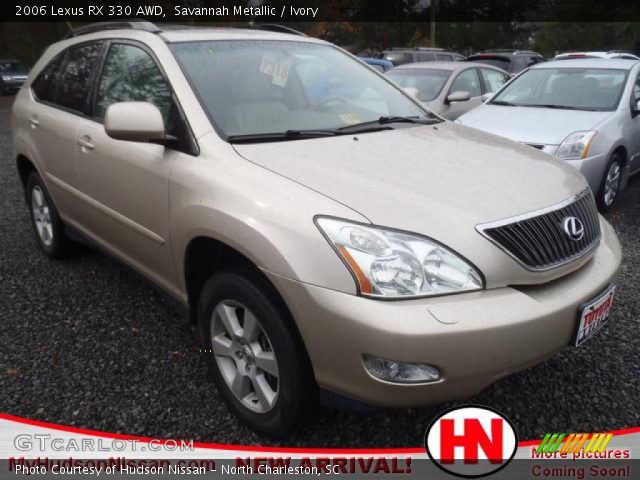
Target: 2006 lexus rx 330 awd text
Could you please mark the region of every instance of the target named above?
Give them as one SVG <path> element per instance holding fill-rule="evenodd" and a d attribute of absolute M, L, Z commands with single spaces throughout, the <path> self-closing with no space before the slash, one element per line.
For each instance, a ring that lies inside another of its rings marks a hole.
<path fill-rule="evenodd" d="M 332 44 L 298 35 L 272 31 L 229 29 L 161 29 L 145 22 L 117 28 L 89 26 L 47 49 L 14 102 L 12 121 L 16 160 L 37 242 L 44 253 L 57 259 L 69 251 L 68 234 L 90 240 L 158 285 L 198 323 L 205 357 L 220 394 L 239 418 L 259 433 L 286 433 L 312 412 L 317 400 L 394 407 L 418 406 L 474 395 L 497 379 L 540 362 L 566 347 L 580 345 L 603 326 L 612 304 L 621 255 L 617 236 L 598 212 L 585 178 L 569 165 L 525 146 L 439 119 L 381 75 Z"/>

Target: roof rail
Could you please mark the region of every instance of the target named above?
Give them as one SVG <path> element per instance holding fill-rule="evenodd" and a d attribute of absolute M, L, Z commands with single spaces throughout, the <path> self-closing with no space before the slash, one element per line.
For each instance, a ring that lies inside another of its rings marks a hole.
<path fill-rule="evenodd" d="M 252 22 L 249 24 L 251 29 L 262 30 L 282 33 L 286 33 L 301 36 L 308 37 L 308 35 L 304 33 L 286 26 L 278 24 L 269 24 L 271 23 L 263 24 L 257 24 Z"/>
<path fill-rule="evenodd" d="M 157 33 L 162 32 L 160 28 L 151 22 L 143 20 L 135 20 L 131 21 L 118 21 L 93 23 L 75 28 L 68 32 L 63 38 L 66 39 L 97 32 L 109 30 L 122 29 L 131 29 L 144 31 L 152 33 Z"/>

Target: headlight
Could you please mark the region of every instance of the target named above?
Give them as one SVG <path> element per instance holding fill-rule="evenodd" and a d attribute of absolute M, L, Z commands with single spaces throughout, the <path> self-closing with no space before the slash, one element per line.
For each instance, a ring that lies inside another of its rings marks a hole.
<path fill-rule="evenodd" d="M 12 76 L 4 75 L 1 76 L 3 81 L 10 81 L 12 80 Z"/>
<path fill-rule="evenodd" d="M 571 134 L 562 142 L 556 153 L 557 157 L 564 160 L 572 160 L 586 158 L 588 155 L 591 144 L 596 135 L 597 131 L 579 131 Z"/>
<path fill-rule="evenodd" d="M 475 268 L 458 255 L 432 240 L 417 235 L 325 217 L 317 217 L 316 223 L 336 250 L 353 275 L 357 282 L 360 294 L 371 297 L 386 298 L 396 298 L 437 295 L 454 292 L 478 290 L 483 288 L 482 276 Z"/>

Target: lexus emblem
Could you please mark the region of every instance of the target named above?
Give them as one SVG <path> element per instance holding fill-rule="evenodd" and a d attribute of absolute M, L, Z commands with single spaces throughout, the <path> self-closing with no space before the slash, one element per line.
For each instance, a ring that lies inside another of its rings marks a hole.
<path fill-rule="evenodd" d="M 584 226 L 582 222 L 577 218 L 572 216 L 570 217 L 566 217 L 563 222 L 563 227 L 564 231 L 571 240 L 575 241 L 579 241 L 583 238 L 584 234 Z"/>

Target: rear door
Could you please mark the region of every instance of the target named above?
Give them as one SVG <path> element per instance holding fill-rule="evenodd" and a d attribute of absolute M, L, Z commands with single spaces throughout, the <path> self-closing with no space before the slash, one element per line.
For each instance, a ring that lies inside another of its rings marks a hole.
<path fill-rule="evenodd" d="M 75 146 L 77 129 L 82 118 L 87 115 L 88 97 L 103 47 L 103 42 L 89 42 L 70 47 L 54 59 L 42 72 L 32 84 L 32 93 L 37 101 L 31 103 L 31 110 L 28 114 L 28 120 L 35 157 L 39 163 L 44 175 L 44 180 L 63 218 L 68 221 L 77 220 L 77 193 L 79 185 L 75 162 Z"/>
<path fill-rule="evenodd" d="M 454 92 L 463 91 L 468 92 L 471 96 L 470 100 L 461 102 L 453 102 L 447 105 L 449 106 L 440 114 L 450 120 L 454 120 L 464 113 L 481 104 L 482 102 L 482 91 L 480 79 L 476 68 L 467 68 L 455 76 L 447 93 L 447 96 Z"/>
<path fill-rule="evenodd" d="M 171 293 L 176 283 L 176 275 L 170 249 L 169 180 L 173 162 L 180 158 L 185 129 L 185 123 L 166 77 L 152 53 L 141 44 L 122 40 L 110 42 L 100 77 L 97 81 L 91 119 L 82 120 L 77 132 L 77 168 L 82 191 L 88 198 L 82 222 L 90 235 L 126 262 Z M 122 141 L 111 138 L 105 132 L 103 121 L 106 110 L 112 104 L 127 101 L 143 101 L 153 103 L 162 113 L 167 133 L 177 138 L 172 148 L 157 144 Z"/>

